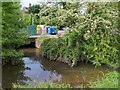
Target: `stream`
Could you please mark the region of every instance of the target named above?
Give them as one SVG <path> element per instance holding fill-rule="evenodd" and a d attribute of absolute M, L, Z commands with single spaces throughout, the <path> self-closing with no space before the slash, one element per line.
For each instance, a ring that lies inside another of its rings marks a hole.
<path fill-rule="evenodd" d="M 29 84 L 36 84 L 45 82 L 52 83 L 50 82 L 59 83 L 68 83 L 75 87 L 80 87 L 81 84 L 86 85 L 91 81 L 96 81 L 94 80 L 101 79 L 103 75 L 103 74 L 108 73 L 106 72 L 111 71 L 108 67 L 104 66 L 99 67 L 95 68 L 96 67 L 91 64 L 87 63 L 78 63 L 78 65 L 74 67 L 71 67 L 64 63 L 60 62 L 47 60 L 47 59 L 40 56 L 40 52 L 39 49 L 33 48 L 22 48 L 23 51 L 25 55 L 22 59 L 23 63 L 15 65 L 7 64 L 2 67 L 2 80 L 3 88 L 10 88 L 12 87 L 12 83 Z"/>

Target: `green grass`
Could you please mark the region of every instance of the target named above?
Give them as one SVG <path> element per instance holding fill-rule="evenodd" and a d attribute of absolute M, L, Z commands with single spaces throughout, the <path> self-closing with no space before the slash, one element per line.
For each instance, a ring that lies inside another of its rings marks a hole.
<path fill-rule="evenodd" d="M 118 88 L 118 78 L 120 75 L 118 72 L 114 71 L 112 72 L 110 72 L 103 76 L 102 80 L 98 80 L 94 82 L 90 82 L 90 88 Z"/>
<path fill-rule="evenodd" d="M 38 40 L 43 41 L 49 38 L 45 36 L 41 36 L 43 37 L 39 37 Z"/>
<path fill-rule="evenodd" d="M 50 83 L 52 84 L 46 83 L 40 83 L 42 84 L 34 85 L 29 85 L 31 84 L 27 85 L 23 85 L 13 84 L 13 88 L 71 88 L 70 84 L 62 84 Z"/>
<path fill-rule="evenodd" d="M 114 72 L 110 72 L 103 76 L 102 80 L 98 80 L 94 82 L 90 82 L 90 84 L 88 84 L 89 88 L 118 88 L 118 74 L 120 77 L 120 74 L 116 71 L 112 71 Z M 32 85 L 28 84 L 30 85 L 25 85 L 13 84 L 13 88 L 45 88 L 49 89 L 54 88 L 65 88 L 69 89 L 70 88 L 75 88 L 73 87 L 69 84 L 62 84 L 50 83 L 52 84 L 46 83 L 42 83 L 37 85 Z M 79 86 L 82 88 L 87 88 L 85 86 L 81 85 Z"/>

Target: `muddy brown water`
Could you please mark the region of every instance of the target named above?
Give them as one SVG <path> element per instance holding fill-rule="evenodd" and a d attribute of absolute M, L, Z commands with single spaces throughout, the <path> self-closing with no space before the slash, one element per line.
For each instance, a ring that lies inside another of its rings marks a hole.
<path fill-rule="evenodd" d="M 93 65 L 86 63 L 80 63 L 75 67 L 71 67 L 64 63 L 55 61 L 51 61 L 44 58 L 40 56 L 40 54 L 39 49 L 33 48 L 24 48 L 20 50 L 23 50 L 25 55 L 22 59 L 23 63 L 16 65 L 6 64 L 6 65 L 2 67 L 2 79 L 3 88 L 10 88 L 12 85 L 12 83 L 29 84 L 36 84 L 44 82 L 52 83 L 50 82 L 61 83 L 68 83 L 75 87 L 79 87 L 81 84 L 86 85 L 91 81 L 96 81 L 94 80 L 100 79 L 104 76 L 102 75 L 110 71 L 111 71 L 108 67 L 104 66 L 99 67 L 95 68 Z"/>

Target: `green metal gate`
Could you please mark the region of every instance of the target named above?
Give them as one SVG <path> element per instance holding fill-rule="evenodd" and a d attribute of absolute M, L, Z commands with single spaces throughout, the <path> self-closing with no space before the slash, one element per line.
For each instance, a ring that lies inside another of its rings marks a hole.
<path fill-rule="evenodd" d="M 28 35 L 36 35 L 36 25 L 31 25 L 27 27 L 28 33 Z"/>

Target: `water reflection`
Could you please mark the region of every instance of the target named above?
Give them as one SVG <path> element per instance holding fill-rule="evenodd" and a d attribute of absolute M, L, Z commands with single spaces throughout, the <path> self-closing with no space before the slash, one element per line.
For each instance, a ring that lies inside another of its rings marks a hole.
<path fill-rule="evenodd" d="M 7 64 L 2 67 L 2 75 L 3 73 L 2 78 L 2 87 L 5 88 L 11 88 L 12 87 L 12 83 L 18 82 L 24 84 L 25 84 L 25 81 L 29 80 L 27 79 L 31 80 L 30 77 L 24 75 L 24 71 L 27 70 L 25 68 L 25 64 L 21 62 L 20 64 L 16 65 Z"/>
<path fill-rule="evenodd" d="M 107 73 L 105 72 L 111 71 L 109 69 L 105 67 L 101 67 L 95 68 L 93 65 L 89 64 L 81 63 L 76 67 L 72 68 L 70 67 L 66 64 L 59 62 L 54 61 L 50 61 L 40 56 L 40 54 L 39 49 L 31 48 L 23 48 L 25 49 L 21 49 L 24 51 L 25 55 L 22 59 L 24 62 L 24 64 L 22 64 L 14 66 L 10 65 L 5 65 L 7 66 L 3 67 L 3 81 L 4 87 L 7 87 L 11 85 L 11 83 L 16 82 L 22 83 L 35 84 L 43 82 L 47 82 L 52 83 L 50 82 L 63 83 L 70 83 L 71 85 L 79 87 L 80 84 L 84 84 L 85 85 L 89 83 L 92 80 L 100 79 L 103 75 L 102 73 Z"/>
<path fill-rule="evenodd" d="M 35 57 L 33 60 L 33 58 L 25 57 L 23 59 L 25 64 L 25 68 L 28 67 L 32 68 L 30 70 L 26 70 L 24 73 L 24 75 L 26 75 L 30 76 L 32 81 L 29 81 L 29 80 L 25 83 L 32 83 L 30 84 L 39 83 L 37 82 L 41 83 L 39 82 L 45 82 L 60 81 L 61 79 L 61 74 L 59 74 L 53 70 L 49 70 L 45 68 L 44 67 L 41 63 L 42 60 L 38 59 L 36 61 Z"/>

